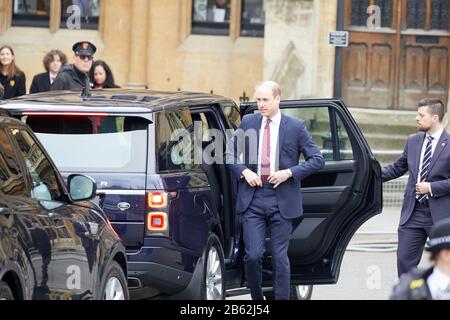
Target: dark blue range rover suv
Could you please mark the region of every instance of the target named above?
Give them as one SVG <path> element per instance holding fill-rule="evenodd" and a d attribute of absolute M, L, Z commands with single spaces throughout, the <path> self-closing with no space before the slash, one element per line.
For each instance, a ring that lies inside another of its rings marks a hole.
<path fill-rule="evenodd" d="M 96 196 L 96 184 L 91 178 L 77 174 L 68 176 L 67 186 L 45 150 L 28 127 L 21 122 L 8 116 L 4 111 L 0 109 L 0 300 L 25 300 L 32 299 L 45 300 L 128 299 L 126 251 L 119 238 L 100 208 L 88 200 Z"/>
<path fill-rule="evenodd" d="M 229 135 L 239 126 L 242 115 L 258 111 L 256 104 L 250 103 L 238 108 L 232 100 L 215 95 L 183 92 L 166 93 L 162 92 L 117 89 L 94 91 L 90 96 L 71 91 L 33 95 L 7 101 L 1 105 L 31 127 L 48 150 L 62 173 L 66 176 L 76 173 L 88 174 L 98 182 L 98 205 L 103 208 L 127 248 L 128 268 L 128 281 L 132 298 L 164 296 L 195 299 L 222 299 L 227 295 L 239 294 L 245 290 L 246 282 L 243 270 L 243 256 L 240 221 L 235 214 L 236 182 L 224 164 L 216 163 L 209 164 L 192 161 L 180 161 L 179 156 L 193 160 L 197 152 L 210 152 L 211 156 L 223 154 L 223 149 L 210 148 L 212 142 L 225 146 Z M 281 102 L 284 113 L 304 119 L 310 133 L 326 159 L 325 169 L 302 180 L 304 217 L 295 222 L 289 250 L 292 272 L 292 297 L 297 298 L 310 297 L 312 285 L 336 283 L 345 249 L 352 236 L 363 223 L 381 211 L 382 202 L 380 166 L 373 156 L 361 132 L 341 100 L 302 100 Z M 269 297 L 271 288 L 271 259 L 269 247 L 264 262 L 264 282 Z M 180 131 L 189 133 L 182 138 L 174 138 L 174 132 Z"/>

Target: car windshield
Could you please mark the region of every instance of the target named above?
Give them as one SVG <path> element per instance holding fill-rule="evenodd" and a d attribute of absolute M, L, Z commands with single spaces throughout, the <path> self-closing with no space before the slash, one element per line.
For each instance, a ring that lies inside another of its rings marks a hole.
<path fill-rule="evenodd" d="M 73 116 L 67 115 L 43 116 L 27 116 L 23 119 L 33 130 L 52 158 L 59 170 L 67 172 L 114 172 L 141 173 L 146 171 L 148 128 L 149 121 L 143 118 L 135 117 L 109 116 Z"/>

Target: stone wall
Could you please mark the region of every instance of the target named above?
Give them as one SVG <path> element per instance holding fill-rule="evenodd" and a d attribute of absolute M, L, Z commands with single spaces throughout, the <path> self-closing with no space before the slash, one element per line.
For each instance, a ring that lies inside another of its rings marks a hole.
<path fill-rule="evenodd" d="M 309 0 L 266 0 L 266 26 L 264 60 L 264 77 L 279 82 L 283 88 L 283 99 L 294 99 L 310 97 L 331 97 L 333 86 L 334 48 L 327 45 L 328 31 L 335 30 L 337 7 L 337 1 Z"/>

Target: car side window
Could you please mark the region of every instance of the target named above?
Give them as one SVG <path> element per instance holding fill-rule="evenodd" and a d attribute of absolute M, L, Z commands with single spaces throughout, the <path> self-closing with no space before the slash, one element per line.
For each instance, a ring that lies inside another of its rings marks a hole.
<path fill-rule="evenodd" d="M 156 145 L 158 149 L 157 154 L 158 168 L 159 172 L 172 171 L 178 171 L 199 169 L 199 164 L 194 164 L 194 124 L 187 108 L 160 112 L 157 116 L 157 130 Z"/>
<path fill-rule="evenodd" d="M 39 200 L 48 201 L 63 201 L 63 193 L 61 190 L 55 171 L 53 167 L 41 149 L 30 134 L 25 129 L 19 129 L 13 128 L 10 129 L 11 135 L 16 141 L 20 151 L 25 160 L 25 163 L 32 180 L 32 184 L 31 197 Z"/>
<path fill-rule="evenodd" d="M 228 105 L 223 105 L 222 108 L 225 117 L 228 123 L 230 129 L 236 130 L 239 127 L 241 122 L 241 118 L 240 113 L 238 107 L 234 104 L 230 104 Z"/>
<path fill-rule="evenodd" d="M 281 111 L 287 115 L 299 118 L 303 120 L 308 131 L 314 142 L 319 148 L 326 161 L 337 161 L 350 160 L 354 159 L 352 147 L 345 127 L 339 115 L 335 112 L 333 108 L 325 107 L 304 107 L 300 108 L 286 108 Z"/>
<path fill-rule="evenodd" d="M 16 157 L 14 153 L 14 149 L 9 138 L 7 133 L 2 129 L 0 129 L 0 192 L 6 195 L 13 196 L 18 196 L 27 197 L 27 191 L 24 177 L 21 171 Z"/>

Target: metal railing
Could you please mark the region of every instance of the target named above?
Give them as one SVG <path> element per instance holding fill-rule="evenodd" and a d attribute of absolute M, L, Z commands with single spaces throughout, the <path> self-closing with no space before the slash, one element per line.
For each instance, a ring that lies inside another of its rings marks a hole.
<path fill-rule="evenodd" d="M 383 183 L 383 208 L 401 208 L 403 202 L 407 181 L 410 176 L 402 176 L 402 177 Z"/>

